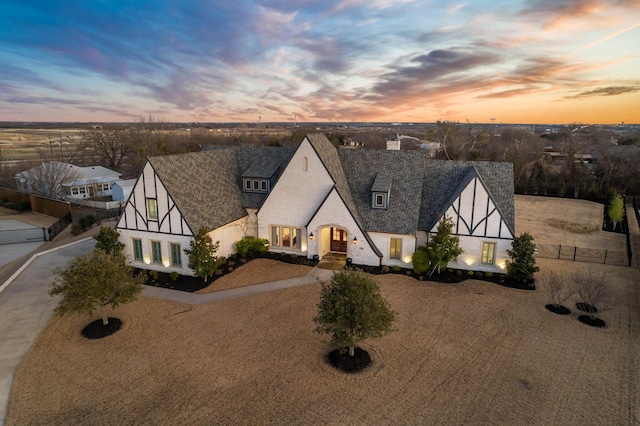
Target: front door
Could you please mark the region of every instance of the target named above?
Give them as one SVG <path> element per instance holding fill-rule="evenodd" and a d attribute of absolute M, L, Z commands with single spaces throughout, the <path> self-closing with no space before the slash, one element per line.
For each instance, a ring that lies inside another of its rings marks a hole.
<path fill-rule="evenodd" d="M 330 251 L 334 252 L 338 252 L 347 253 L 347 231 L 337 228 L 331 228 L 331 238 Z"/>

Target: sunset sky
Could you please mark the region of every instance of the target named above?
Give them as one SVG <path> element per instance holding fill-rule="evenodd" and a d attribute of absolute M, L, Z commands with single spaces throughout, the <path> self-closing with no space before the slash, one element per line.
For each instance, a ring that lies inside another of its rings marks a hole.
<path fill-rule="evenodd" d="M 132 121 L 148 115 L 170 122 L 371 121 L 432 122 L 438 120 L 515 123 L 640 123 L 640 0 L 580 0 L 478 1 L 456 2 L 408 0 L 195 0 L 191 1 L 135 0 L 62 0 L 58 1 L 0 0 L 0 121 Z"/>

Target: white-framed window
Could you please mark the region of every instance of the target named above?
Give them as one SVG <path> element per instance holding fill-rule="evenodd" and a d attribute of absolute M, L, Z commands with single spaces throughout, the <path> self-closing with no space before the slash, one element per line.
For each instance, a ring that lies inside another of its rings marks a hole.
<path fill-rule="evenodd" d="M 372 207 L 375 208 L 382 209 L 386 209 L 387 207 L 387 194 L 383 193 L 376 192 L 372 194 Z"/>
<path fill-rule="evenodd" d="M 271 226 L 271 247 L 275 247 L 296 249 L 300 249 L 300 237 L 302 234 L 302 229 L 300 228 L 284 226 Z"/>
<path fill-rule="evenodd" d="M 244 178 L 244 192 L 250 192 L 267 193 L 269 189 L 269 183 L 267 179 L 260 179 Z"/>
<path fill-rule="evenodd" d="M 161 243 L 158 241 L 151 241 L 152 263 L 162 264 L 162 260 Z"/>
<path fill-rule="evenodd" d="M 177 243 L 170 243 L 171 265 L 174 266 L 182 266 L 181 249 L 181 245 Z"/>
<path fill-rule="evenodd" d="M 157 199 L 155 198 L 148 198 L 146 199 L 147 209 L 147 218 L 150 220 L 158 220 L 158 214 Z"/>
<path fill-rule="evenodd" d="M 495 261 L 495 243 L 483 242 L 482 251 L 481 264 L 489 265 L 493 265 Z"/>
<path fill-rule="evenodd" d="M 79 193 L 79 187 L 74 187 L 76 186 L 72 187 L 71 188 L 71 195 L 79 195 L 80 191 Z"/>
<path fill-rule="evenodd" d="M 134 239 L 136 238 L 132 239 L 133 250 L 134 260 L 139 261 L 143 261 L 142 239 Z"/>
<path fill-rule="evenodd" d="M 392 259 L 401 259 L 402 257 L 402 239 L 400 238 L 391 238 L 390 240 L 389 251 L 389 257 Z"/>

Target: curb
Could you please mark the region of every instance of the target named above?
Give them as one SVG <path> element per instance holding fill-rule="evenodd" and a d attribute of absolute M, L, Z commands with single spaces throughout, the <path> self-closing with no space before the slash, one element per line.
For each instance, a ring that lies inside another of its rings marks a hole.
<path fill-rule="evenodd" d="M 35 260 L 39 257 L 61 249 L 62 249 L 84 242 L 93 238 L 94 237 L 88 237 L 83 239 L 69 243 L 56 247 L 37 253 L 33 255 L 13 274 L 0 286 L 0 293 L 7 287 Z"/>

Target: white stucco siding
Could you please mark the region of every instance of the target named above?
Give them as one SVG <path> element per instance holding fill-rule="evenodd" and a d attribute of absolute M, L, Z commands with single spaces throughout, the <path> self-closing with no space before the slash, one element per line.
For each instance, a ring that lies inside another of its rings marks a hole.
<path fill-rule="evenodd" d="M 511 249 L 511 240 L 491 238 L 480 238 L 465 236 L 460 236 L 459 246 L 463 249 L 463 253 L 459 256 L 457 260 L 451 261 L 448 266 L 452 268 L 459 269 L 477 271 L 485 271 L 501 273 L 505 273 L 504 265 L 508 257 L 506 250 Z M 495 244 L 494 260 L 492 264 L 482 264 L 482 248 L 484 243 L 491 243 Z"/>
<path fill-rule="evenodd" d="M 218 256 L 223 256 L 228 257 L 236 252 L 235 243 L 245 237 L 245 230 L 248 224 L 249 217 L 247 216 L 223 226 L 214 230 L 209 233 L 214 243 L 219 241 L 219 245 L 217 253 Z M 251 235 L 251 233 L 247 233 L 247 235 Z"/>
<path fill-rule="evenodd" d="M 466 235 L 479 237 L 513 239 L 513 237 L 490 195 L 482 183 L 478 178 L 474 178 L 446 210 L 446 216 L 452 219 L 454 225 L 453 232 L 458 235 Z M 438 224 L 436 223 L 430 232 L 436 232 Z"/>
<path fill-rule="evenodd" d="M 411 258 L 416 248 L 416 236 L 408 234 L 398 234 L 376 233 L 370 232 L 369 235 L 376 246 L 383 254 L 382 265 L 397 266 L 405 268 L 414 268 L 411 262 Z M 391 258 L 391 251 L 390 247 L 391 239 L 401 239 L 401 254 L 399 259 Z"/>
<path fill-rule="evenodd" d="M 180 235 L 193 235 L 189 227 L 179 211 L 170 195 L 158 177 L 149 163 L 147 162 L 140 177 L 133 188 L 124 208 L 122 216 L 117 225 L 118 231 L 129 230 L 140 230 Z M 157 220 L 149 218 L 147 199 L 155 199 L 158 213 Z"/>
<path fill-rule="evenodd" d="M 270 225 L 292 226 L 304 228 L 334 185 L 333 181 L 309 142 L 305 139 L 298 148 L 258 213 L 258 234 L 260 238 L 270 239 Z"/>
<path fill-rule="evenodd" d="M 321 256 L 330 250 L 326 249 L 330 243 L 330 233 L 325 231 L 333 227 L 337 227 L 346 230 L 348 235 L 347 240 L 347 257 L 351 258 L 354 264 L 371 265 L 375 266 L 379 265 L 379 258 L 375 253 L 368 243 L 353 217 L 345 205 L 335 189 L 334 188 L 327 197 L 309 223 L 307 232 L 321 237 L 308 240 L 308 257 L 310 258 L 316 254 Z M 352 243 L 355 237 L 356 243 Z"/>
<path fill-rule="evenodd" d="M 125 245 L 124 252 L 129 265 L 142 269 L 164 272 L 171 272 L 175 271 L 182 275 L 193 275 L 193 271 L 188 266 L 188 256 L 184 253 L 184 249 L 190 247 L 191 237 L 185 236 L 162 234 L 143 231 L 129 230 L 121 230 L 120 241 Z M 156 241 L 160 243 L 161 255 L 161 263 L 154 263 L 152 259 L 152 241 Z M 180 244 L 180 265 L 176 265 L 172 264 L 171 253 L 171 244 Z M 143 257 L 142 260 L 136 260 L 134 254 L 133 239 L 140 239 Z"/>

